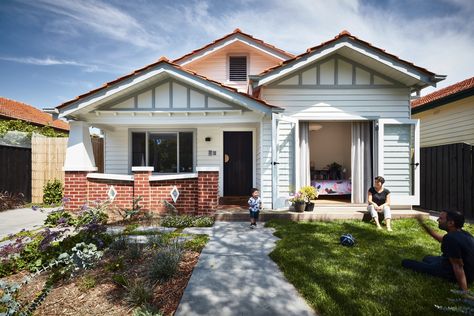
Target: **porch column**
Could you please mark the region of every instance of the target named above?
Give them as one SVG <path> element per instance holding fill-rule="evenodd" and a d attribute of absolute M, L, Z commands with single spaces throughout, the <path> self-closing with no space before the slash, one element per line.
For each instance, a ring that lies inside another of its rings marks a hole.
<path fill-rule="evenodd" d="M 78 210 L 83 204 L 87 203 L 88 195 L 88 190 L 87 173 L 90 172 L 96 171 L 95 163 L 93 154 L 89 131 L 89 127 L 85 122 L 79 121 L 73 121 L 69 123 L 70 125 L 70 131 L 66 153 L 65 163 L 63 169 L 65 173 L 64 193 L 65 201 L 64 205 L 66 210 Z"/>
<path fill-rule="evenodd" d="M 219 167 L 197 167 L 196 170 L 198 173 L 198 186 L 197 190 L 198 192 L 197 215 L 212 215 L 216 209 L 218 205 L 218 193 L 219 171 Z"/>
<path fill-rule="evenodd" d="M 134 180 L 134 194 L 133 199 L 141 197 L 141 201 L 139 203 L 143 210 L 150 210 L 151 208 L 150 177 L 155 167 L 140 167 L 132 167 L 133 176 Z"/>

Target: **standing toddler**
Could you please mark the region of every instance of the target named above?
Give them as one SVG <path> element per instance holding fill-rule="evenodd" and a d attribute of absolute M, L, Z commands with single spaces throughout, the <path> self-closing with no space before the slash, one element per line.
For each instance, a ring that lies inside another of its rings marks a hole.
<path fill-rule="evenodd" d="M 250 217 L 250 228 L 256 228 L 257 226 L 256 222 L 257 222 L 262 203 L 261 204 L 261 200 L 259 196 L 259 190 L 255 188 L 251 188 L 251 196 L 248 201 Z"/>

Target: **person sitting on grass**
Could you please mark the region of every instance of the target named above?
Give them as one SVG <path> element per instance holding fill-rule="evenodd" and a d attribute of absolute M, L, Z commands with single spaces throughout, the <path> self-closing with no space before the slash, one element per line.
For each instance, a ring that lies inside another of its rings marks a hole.
<path fill-rule="evenodd" d="M 424 223 L 420 214 L 416 218 L 425 231 L 441 244 L 442 256 L 425 256 L 421 262 L 413 260 L 407 259 L 402 260 L 402 266 L 421 273 L 424 273 L 439 277 L 444 278 L 457 283 L 462 291 L 468 291 L 468 284 L 474 280 L 474 237 L 469 233 L 462 229 L 465 220 L 463 215 L 458 212 L 446 211 L 442 211 L 438 219 L 438 227 L 448 232 L 444 236 L 436 232 Z"/>
<path fill-rule="evenodd" d="M 251 191 L 251 196 L 248 201 L 250 217 L 251 225 L 250 223 L 250 228 L 256 228 L 257 226 L 256 222 L 258 219 L 259 214 L 261 207 L 261 200 L 259 196 L 259 192 L 257 188 L 252 188 Z"/>
<path fill-rule="evenodd" d="M 378 212 L 383 211 L 386 225 L 388 231 L 392 231 L 391 224 L 390 196 L 390 191 L 384 187 L 385 178 L 378 176 L 374 180 L 374 186 L 368 190 L 368 205 L 367 209 L 375 222 L 377 226 L 377 229 L 382 229 L 379 220 L 378 216 Z"/>

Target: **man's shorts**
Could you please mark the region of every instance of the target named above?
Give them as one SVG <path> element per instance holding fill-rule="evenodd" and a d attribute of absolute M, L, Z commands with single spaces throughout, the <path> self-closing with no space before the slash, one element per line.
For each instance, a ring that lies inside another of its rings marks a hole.
<path fill-rule="evenodd" d="M 250 216 L 250 218 L 258 219 L 259 215 L 259 211 L 254 212 L 254 211 L 249 210 Z"/>

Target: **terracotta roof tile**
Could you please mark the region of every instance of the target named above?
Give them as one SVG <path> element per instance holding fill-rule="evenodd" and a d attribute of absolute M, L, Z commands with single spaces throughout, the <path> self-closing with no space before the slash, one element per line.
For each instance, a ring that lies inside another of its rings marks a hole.
<path fill-rule="evenodd" d="M 307 49 L 305 53 L 298 55 L 291 59 L 282 62 L 278 65 L 269 68 L 260 73 L 258 76 L 261 76 L 279 68 L 284 65 L 288 64 L 302 58 L 311 53 L 321 48 L 339 40 L 342 38 L 347 37 L 352 39 L 367 46 L 395 59 L 405 64 L 415 68 L 432 76 L 436 74 L 431 72 L 424 68 L 417 66 L 410 62 L 399 58 L 398 56 L 388 53 L 385 50 L 372 45 L 371 43 L 364 41 L 353 35 L 349 32 L 347 30 L 343 30 L 336 36 L 332 39 L 322 43 L 318 45 Z"/>
<path fill-rule="evenodd" d="M 0 98 L 0 117 L 4 117 L 30 122 L 35 124 L 44 126 L 48 126 L 65 131 L 69 131 L 69 124 L 61 120 L 53 120 L 51 115 L 40 110 L 30 105 L 16 101 L 1 97 Z"/>
<path fill-rule="evenodd" d="M 170 65 L 175 68 L 193 75 L 207 81 L 222 87 L 228 90 L 254 100 L 268 107 L 272 108 L 279 109 L 279 107 L 269 104 L 264 101 L 246 93 L 240 92 L 235 88 L 222 84 L 222 83 L 208 78 L 195 72 L 191 71 L 169 61 L 166 57 L 162 56 L 157 62 L 151 64 L 134 71 L 128 74 L 111 81 L 104 84 L 100 87 L 78 96 L 76 98 L 63 103 L 56 107 L 56 108 L 60 109 L 85 97 L 93 94 L 99 91 L 107 88 L 119 82 L 135 75 L 137 75 L 144 71 L 156 66 L 161 63 L 165 63 Z"/>
<path fill-rule="evenodd" d="M 430 103 L 456 94 L 470 89 L 474 88 L 474 77 L 470 78 L 462 81 L 436 91 L 420 98 L 412 101 L 411 104 L 412 109 L 425 105 Z"/>
<path fill-rule="evenodd" d="M 239 28 L 236 28 L 233 32 L 222 37 L 208 44 L 185 55 L 174 60 L 173 59 L 173 63 L 178 63 L 183 60 L 204 50 L 219 43 L 236 34 L 239 34 L 244 36 L 269 48 L 282 54 L 287 56 L 288 58 L 292 58 L 296 56 L 274 46 L 264 42 L 263 40 L 257 39 L 250 35 L 242 32 Z"/>

